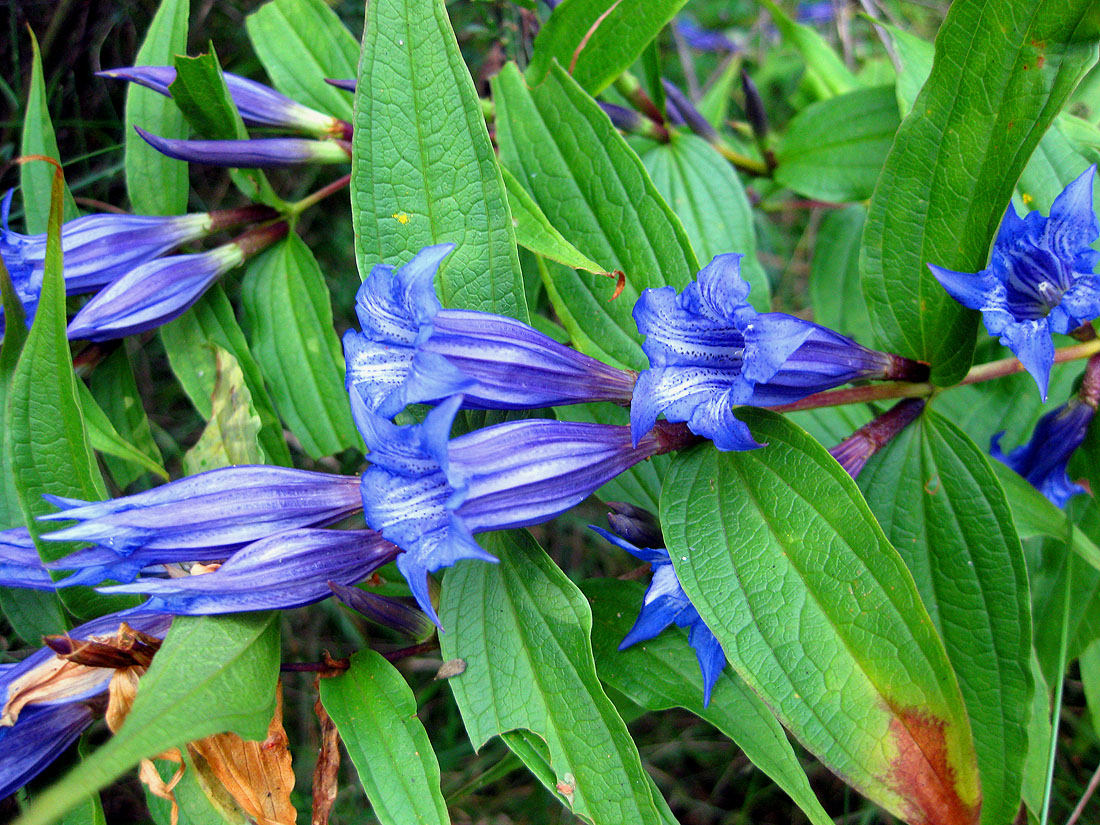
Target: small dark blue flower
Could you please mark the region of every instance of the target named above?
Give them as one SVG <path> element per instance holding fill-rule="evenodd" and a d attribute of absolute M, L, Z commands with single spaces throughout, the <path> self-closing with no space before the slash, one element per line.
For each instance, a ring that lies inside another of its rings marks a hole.
<path fill-rule="evenodd" d="M 295 137 L 256 138 L 230 140 L 175 139 L 160 137 L 135 126 L 135 130 L 152 147 L 166 156 L 183 161 L 212 166 L 234 168 L 277 168 L 307 164 L 337 164 L 350 162 L 350 144 L 342 140 L 319 140 Z"/>
<path fill-rule="evenodd" d="M 343 121 L 317 111 L 286 96 L 265 85 L 231 73 L 223 73 L 227 89 L 245 124 L 294 130 L 319 135 L 335 135 L 346 136 Z M 134 82 L 168 97 L 172 96 L 170 88 L 177 75 L 176 68 L 168 66 L 133 66 L 97 72 L 97 76 Z"/>
<path fill-rule="evenodd" d="M 640 613 L 633 627 L 619 645 L 621 651 L 638 642 L 654 638 L 672 624 L 688 630 L 688 642 L 695 651 L 703 677 L 704 707 L 708 705 L 713 687 L 726 663 L 726 658 L 719 642 L 704 622 L 679 582 L 667 550 L 663 548 L 641 548 L 606 530 L 590 525 L 591 528 L 613 544 L 630 553 L 640 560 L 652 564 L 652 579 L 644 597 Z"/>
<path fill-rule="evenodd" d="M 930 264 L 929 269 L 948 293 L 965 307 L 981 311 L 986 328 L 1014 353 L 1035 380 L 1045 401 L 1054 354 L 1052 333 L 1066 334 L 1100 316 L 1100 278 L 1093 271 L 1100 256 L 1090 245 L 1100 237 L 1100 225 L 1094 212 L 1092 193 L 1096 167 L 1092 166 L 1066 187 L 1053 204 L 1048 218 L 1031 211 L 1021 220 L 1010 203 L 994 243 L 989 266 L 976 273 L 959 273 Z"/>
<path fill-rule="evenodd" d="M 93 542 L 99 549 L 80 551 L 50 566 L 74 570 L 73 562 L 84 555 L 90 565 L 107 563 L 104 548 L 123 558 L 139 559 L 142 567 L 158 563 L 225 559 L 246 544 L 287 530 L 331 524 L 359 510 L 358 478 L 262 465 L 244 465 L 208 471 L 130 496 L 99 502 L 90 502 L 46 496 L 61 511 L 40 517 L 44 521 L 79 521 L 74 525 L 42 535 L 45 540 Z"/>
<path fill-rule="evenodd" d="M 633 395 L 630 421 L 635 440 L 642 437 L 662 412 L 669 421 L 686 422 L 691 431 L 713 441 L 720 450 L 743 450 L 760 446 L 733 412 L 736 405 L 770 406 L 788 403 L 853 380 L 875 378 L 909 378 L 926 375 L 923 366 L 895 356 L 870 350 L 827 328 L 781 313 L 760 314 L 746 300 L 750 287 L 740 276 L 740 254 L 717 255 L 679 295 L 672 287 L 644 290 L 632 312 L 640 332 L 647 336 L 643 347 L 652 367 L 639 375 Z"/>
<path fill-rule="evenodd" d="M 706 29 L 690 18 L 685 16 L 679 16 L 672 22 L 678 34 L 682 36 L 687 44 L 698 51 L 713 52 L 736 52 L 738 47 L 723 31 Z"/>
<path fill-rule="evenodd" d="M 332 585 L 352 585 L 368 577 L 377 569 L 395 558 L 399 550 L 373 530 L 296 529 L 268 536 L 238 550 L 216 570 L 195 575 L 171 578 L 143 577 L 133 583 L 99 588 L 101 592 L 150 594 L 151 598 L 139 608 L 141 612 L 193 615 L 218 614 L 300 607 L 332 596 Z"/>
<path fill-rule="evenodd" d="M 1085 492 L 1084 488 L 1070 481 L 1066 471 L 1067 464 L 1073 453 L 1083 442 L 1095 413 L 1095 407 L 1075 398 L 1043 416 L 1037 424 L 1029 442 L 1014 449 L 1006 456 L 999 447 L 1003 432 L 993 437 L 990 452 L 993 457 L 1015 470 L 1058 507 L 1063 507 L 1072 496 Z"/>
<path fill-rule="evenodd" d="M 480 409 L 529 409 L 593 401 L 630 402 L 635 374 L 602 363 L 558 343 L 529 326 L 511 318 L 483 312 L 443 309 L 433 287 L 440 262 L 455 248 L 450 243 L 425 248 L 399 270 L 387 265 L 376 265 L 358 291 L 356 309 L 363 332 L 348 331 L 344 338 L 348 391 L 359 395 L 368 410 L 390 419 L 408 404 L 422 402 L 434 403 L 460 392 L 464 395 L 464 407 Z"/>
<path fill-rule="evenodd" d="M 353 414 L 367 444 L 372 462 L 362 477 L 361 489 L 366 523 L 405 551 L 396 562 L 422 609 L 438 624 L 427 590 L 427 574 L 465 559 L 497 561 L 474 541 L 474 533 L 530 525 L 547 521 L 582 501 L 595 490 L 636 463 L 660 452 L 663 446 L 652 434 L 633 447 L 628 428 L 534 418 L 483 428 L 449 441 L 450 428 L 463 399 L 456 395 L 429 412 L 422 424 L 400 427 L 369 411 L 356 393 L 351 394 Z"/>

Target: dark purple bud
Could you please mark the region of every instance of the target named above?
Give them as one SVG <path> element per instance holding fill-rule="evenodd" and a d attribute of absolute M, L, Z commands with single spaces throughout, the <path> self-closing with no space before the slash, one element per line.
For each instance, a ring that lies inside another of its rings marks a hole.
<path fill-rule="evenodd" d="M 435 626 L 424 612 L 400 600 L 379 595 L 357 587 L 343 585 L 330 581 L 329 586 L 336 597 L 342 602 L 377 624 L 394 629 L 417 640 L 428 639 L 435 631 Z"/>
<path fill-rule="evenodd" d="M 713 141 L 718 135 L 713 127 L 698 110 L 689 98 L 676 86 L 666 79 L 662 79 L 662 84 L 665 91 L 669 120 L 673 122 L 679 121 L 685 124 L 694 132 L 708 141 Z"/>
<path fill-rule="evenodd" d="M 337 88 L 350 92 L 355 92 L 357 85 L 357 79 L 336 79 L 326 78 L 325 82 Z"/>
<path fill-rule="evenodd" d="M 608 522 L 614 532 L 630 543 L 639 547 L 655 548 L 665 546 L 663 535 L 658 518 L 645 509 L 623 502 L 608 502 Z"/>
<path fill-rule="evenodd" d="M 903 399 L 888 411 L 865 425 L 839 444 L 828 451 L 853 478 L 857 477 L 870 457 L 885 446 L 907 426 L 919 416 L 925 405 L 925 400 L 921 398 Z"/>
<path fill-rule="evenodd" d="M 755 137 L 759 140 L 763 140 L 769 132 L 769 126 L 763 102 L 756 85 L 746 71 L 742 69 L 741 74 L 742 87 L 745 98 L 745 108 L 747 117 Z"/>
<path fill-rule="evenodd" d="M 350 161 L 350 145 L 341 140 L 317 140 L 301 138 L 265 138 L 238 140 L 184 140 L 159 137 L 135 126 L 140 136 L 156 150 L 167 156 L 178 160 L 206 165 L 233 168 L 274 168 L 306 164 L 323 164 L 346 163 Z"/>

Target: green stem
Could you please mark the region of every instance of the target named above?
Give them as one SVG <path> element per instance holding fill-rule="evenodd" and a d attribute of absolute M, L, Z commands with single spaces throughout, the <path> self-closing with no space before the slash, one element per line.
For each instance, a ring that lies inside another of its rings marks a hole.
<path fill-rule="evenodd" d="M 1051 737 L 1040 817 L 1040 825 L 1047 825 L 1049 818 L 1049 808 L 1051 799 L 1058 733 L 1061 712 L 1068 643 L 1068 630 L 1072 584 L 1072 576 L 1075 560 L 1072 555 L 1068 555 L 1066 563 L 1067 567 L 1059 647 L 1057 678 L 1051 721 Z"/>
<path fill-rule="evenodd" d="M 803 410 L 910 397 L 927 397 L 938 391 L 947 391 L 952 388 L 938 388 L 929 383 L 889 382 L 867 386 L 821 392 L 789 404 L 775 406 L 770 408 L 778 412 L 794 412 Z M 1017 358 L 1006 358 L 973 367 L 955 387 L 997 379 L 1023 371 L 1024 367 Z M 1053 363 L 1059 363 L 1087 358 L 1100 352 L 1100 338 L 1056 350 Z"/>

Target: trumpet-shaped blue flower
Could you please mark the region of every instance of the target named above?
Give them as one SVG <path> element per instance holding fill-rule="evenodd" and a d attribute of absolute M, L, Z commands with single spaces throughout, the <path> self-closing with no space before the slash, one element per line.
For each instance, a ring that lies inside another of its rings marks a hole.
<path fill-rule="evenodd" d="M 647 433 L 662 412 L 669 421 L 686 422 L 691 431 L 713 441 L 720 450 L 743 450 L 759 446 L 743 423 L 734 416 L 734 405 L 768 406 L 787 403 L 860 378 L 926 378 L 926 368 L 906 359 L 870 350 L 827 328 L 780 313 L 758 314 L 746 300 L 750 287 L 740 276 L 740 254 L 717 255 L 679 295 L 671 286 L 643 291 L 632 313 L 640 331 L 647 336 L 643 347 L 652 367 L 639 375 L 632 399 L 631 426 L 635 441 Z"/>
<path fill-rule="evenodd" d="M 175 139 L 160 137 L 135 126 L 135 130 L 149 145 L 166 156 L 182 161 L 220 167 L 237 168 L 277 168 L 307 164 L 334 164 L 350 162 L 350 144 L 342 140 L 320 140 L 292 137 L 287 137 L 223 140 Z"/>
<path fill-rule="evenodd" d="M 71 570 L 81 554 L 90 555 L 89 564 L 105 564 L 108 560 L 102 549 L 112 551 L 122 558 L 138 558 L 142 567 L 156 563 L 224 559 L 242 546 L 287 530 L 331 524 L 361 509 L 357 478 L 262 465 L 245 465 L 208 471 L 130 496 L 97 503 L 47 496 L 61 511 L 40 517 L 44 521 L 75 521 L 79 523 L 43 535 L 45 540 L 93 542 L 101 549 L 79 552 L 50 565 Z"/>
<path fill-rule="evenodd" d="M 395 558 L 399 550 L 373 530 L 296 529 L 272 535 L 243 547 L 215 571 L 177 578 L 142 578 L 133 583 L 99 588 L 102 593 L 148 593 L 152 597 L 138 609 L 142 612 L 193 615 L 216 614 L 301 607 L 332 596 L 331 584 L 351 586 L 366 578 L 377 569 Z"/>
<path fill-rule="evenodd" d="M 1006 456 L 999 447 L 1003 432 L 992 438 L 991 455 L 1017 472 L 1058 507 L 1064 507 L 1072 496 L 1085 492 L 1084 488 L 1070 481 L 1066 469 L 1069 459 L 1084 440 L 1096 410 L 1088 403 L 1075 398 L 1043 416 L 1037 424 L 1029 442 L 1014 449 Z"/>
<path fill-rule="evenodd" d="M 688 630 L 688 642 L 695 651 L 703 677 L 704 707 L 708 705 L 712 689 L 726 663 L 726 658 L 719 642 L 704 622 L 679 582 L 667 550 L 663 548 L 641 548 L 610 532 L 595 526 L 589 527 L 613 544 L 628 552 L 640 560 L 652 564 L 652 579 L 643 599 L 642 607 L 637 620 L 619 646 L 620 651 L 638 642 L 654 638 L 672 624 Z"/>
<path fill-rule="evenodd" d="M 94 291 L 117 279 L 139 265 L 157 258 L 182 244 L 199 239 L 219 227 L 217 212 L 168 217 L 107 214 L 89 215 L 64 223 L 61 234 L 66 290 L 70 295 Z M 41 291 L 46 245 L 46 235 L 24 235 L 10 230 L 8 220 L 13 192 L 9 191 L 4 197 L 1 206 L 0 255 L 11 277 L 17 295 L 25 306 L 30 324 Z"/>
<path fill-rule="evenodd" d="M 317 111 L 286 96 L 265 85 L 231 73 L 223 73 L 226 87 L 244 122 L 248 124 L 303 131 L 311 134 L 350 137 L 350 126 L 345 122 Z M 133 82 L 171 98 L 170 86 L 176 80 L 176 68 L 168 66 L 136 66 L 119 68 L 98 72 L 97 76 Z"/>
<path fill-rule="evenodd" d="M 427 574 L 463 559 L 497 561 L 472 538 L 474 533 L 530 525 L 548 520 L 572 507 L 627 468 L 666 449 L 657 436 L 651 434 L 632 447 L 629 428 L 535 419 L 512 422 L 480 429 L 449 441 L 449 432 L 462 398 L 456 395 L 431 411 L 421 425 L 399 427 L 368 411 L 357 394 L 352 394 L 352 409 L 370 452 L 371 465 L 362 476 L 361 490 L 366 523 L 405 551 L 396 562 L 422 609 L 438 624 L 428 593 Z"/>
<path fill-rule="evenodd" d="M 483 409 L 528 409 L 601 400 L 629 404 L 635 374 L 604 364 L 556 342 L 527 325 L 507 317 L 482 312 L 443 309 L 432 286 L 440 263 L 455 247 L 450 243 L 425 248 L 399 270 L 387 265 L 376 265 L 358 291 L 356 309 L 363 332 L 348 331 L 344 338 L 348 390 L 362 399 L 367 409 L 389 419 L 410 403 L 439 401 L 459 392 L 464 395 L 464 407 Z"/>
<path fill-rule="evenodd" d="M 97 709 L 95 705 L 105 705 L 105 696 L 98 703 L 93 700 L 75 701 L 60 705 L 30 707 L 22 714 L 18 723 L 8 728 L 0 727 L 0 799 L 4 799 L 35 778 L 59 757 L 92 723 L 102 712 L 102 707 Z M 106 691 L 107 683 L 105 679 L 102 692 Z M 0 681 L 4 672 L 0 671 Z"/>
<path fill-rule="evenodd" d="M 1100 278 L 1093 271 L 1100 256 L 1090 245 L 1100 237 L 1100 226 L 1093 208 L 1092 192 L 1096 169 L 1094 165 L 1066 187 L 1053 204 L 1048 218 L 1031 211 L 1021 220 L 1010 203 L 994 243 L 989 266 L 976 273 L 958 273 L 929 263 L 930 270 L 947 292 L 964 307 L 981 311 L 987 331 L 1012 351 L 1035 380 L 1045 401 L 1054 354 L 1052 333 L 1066 334 L 1100 316 Z"/>

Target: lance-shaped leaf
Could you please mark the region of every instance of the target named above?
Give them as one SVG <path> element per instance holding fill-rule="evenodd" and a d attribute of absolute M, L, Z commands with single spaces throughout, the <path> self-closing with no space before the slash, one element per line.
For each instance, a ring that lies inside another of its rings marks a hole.
<path fill-rule="evenodd" d="M 593 607 L 593 642 L 598 672 L 602 680 L 652 712 L 681 706 L 712 724 L 733 741 L 755 765 L 771 777 L 799 806 L 814 825 L 829 825 L 833 822 L 818 801 L 782 727 L 768 708 L 730 668 L 726 668 L 715 683 L 708 707 L 702 707 L 702 687 L 698 662 L 685 633 L 669 629 L 654 638 L 622 650 L 617 647 L 629 631 L 642 602 L 644 589 L 640 583 L 600 579 L 583 582 L 582 589 Z"/>
<path fill-rule="evenodd" d="M 756 255 L 756 241 L 752 210 L 741 182 L 729 163 L 711 145 L 696 135 L 676 132 L 669 144 L 659 144 L 643 154 L 642 159 L 658 190 L 681 220 L 699 261 L 708 262 L 716 255 L 728 252 L 742 252 L 741 275 L 752 286 L 748 301 L 761 312 L 770 310 L 771 298 L 769 281 Z"/>
<path fill-rule="evenodd" d="M 351 448 L 361 448 L 361 440 L 352 422 L 344 381 L 345 367 L 339 341 L 334 330 L 330 296 L 323 275 L 309 247 L 294 233 L 247 264 L 242 287 L 242 301 L 248 321 L 249 339 L 279 412 L 310 457 L 317 458 Z"/>
<path fill-rule="evenodd" d="M 23 522 L 37 539 L 42 530 L 35 517 L 53 511 L 43 493 L 90 500 L 106 499 L 106 489 L 88 438 L 65 327 L 65 293 L 60 236 L 63 184 L 59 168 L 53 182 L 43 285 L 35 321 L 25 342 L 7 390 L 6 428 L 0 436 L 6 462 L 11 470 Z M 85 588 L 62 593 L 62 599 L 78 616 L 90 618 L 123 606 Z M 38 550 L 44 560 L 56 559 L 73 549 L 72 545 L 42 544 Z"/>
<path fill-rule="evenodd" d="M 359 44 L 343 24 L 333 9 L 322 0 L 275 0 L 262 5 L 246 18 L 246 28 L 256 54 L 274 85 L 280 92 L 309 106 L 347 120 L 352 117 L 351 98 L 344 92 L 326 83 L 325 78 L 347 78 L 355 76 L 359 55 Z"/>
<path fill-rule="evenodd" d="M 258 440 L 262 422 L 252 406 L 252 399 L 239 365 L 235 358 L 223 348 L 214 345 L 215 383 L 211 398 L 211 415 L 199 440 L 184 456 L 185 474 L 189 476 L 220 467 L 263 463 L 263 452 Z"/>
<path fill-rule="evenodd" d="M 275 708 L 275 689 L 279 666 L 279 639 L 277 613 L 255 613 L 229 617 L 177 618 L 147 673 L 142 677 L 134 704 L 118 732 L 59 782 L 37 797 L 21 821 L 21 825 L 48 825 L 87 796 L 110 783 L 143 758 L 149 758 L 169 748 L 221 732 L 233 731 L 245 739 L 264 740 Z"/>
<path fill-rule="evenodd" d="M 1024 560 L 1005 496 L 985 456 L 965 434 L 934 412 L 926 412 L 917 423 L 903 431 L 872 460 L 858 477 L 868 503 L 914 577 L 923 601 L 936 625 L 958 677 L 974 735 L 983 789 L 982 823 L 1010 822 L 1019 806 L 1023 763 L 1027 748 L 1027 728 L 1033 685 L 1030 675 L 1031 635 L 1030 597 Z"/>
<path fill-rule="evenodd" d="M 821 35 L 811 27 L 792 20 L 774 0 L 761 0 L 784 39 L 792 44 L 800 53 L 807 66 L 806 77 L 809 86 L 819 98 L 825 98 L 851 91 L 859 87 L 859 82 Z"/>
<path fill-rule="evenodd" d="M 531 731 L 545 746 L 553 773 L 548 777 L 535 760 L 533 769 L 552 792 L 579 816 L 596 825 L 664 823 L 633 740 L 597 679 L 590 640 L 591 614 L 585 597 L 525 532 L 488 533 L 481 541 L 501 561 L 495 565 L 472 561 L 459 564 L 446 576 L 439 611 L 447 632 L 440 637 L 444 659 L 462 658 L 467 664 L 464 674 L 449 680 L 473 746 L 478 749 L 492 736 L 515 730 Z M 532 756 L 525 750 L 516 751 L 526 761 Z"/>
<path fill-rule="evenodd" d="M 61 161 L 53 126 L 47 105 L 47 96 L 39 47 L 33 31 L 28 28 L 32 49 L 32 69 L 26 108 L 24 113 L 21 141 L 21 152 L 22 156 L 42 155 Z M 20 183 L 27 233 L 38 234 L 46 232 L 50 206 L 52 169 L 44 163 L 25 163 L 20 168 Z M 79 212 L 66 183 L 64 190 L 64 219 L 70 220 L 79 216 Z"/>
<path fill-rule="evenodd" d="M 600 264 L 626 272 L 623 293 L 609 302 L 617 286 L 609 278 L 554 268 L 554 277 L 545 281 L 552 303 L 579 349 L 616 366 L 644 369 L 648 365 L 631 312 L 642 289 L 670 285 L 682 290 L 698 270 L 697 259 L 681 223 L 658 192 L 641 162 L 598 105 L 557 65 L 539 86 L 529 90 L 517 68 L 509 63 L 493 81 L 493 95 L 497 108 L 497 139 L 503 162 L 536 202 L 549 221 L 577 249 Z"/>
<path fill-rule="evenodd" d="M 1028 0 L 1009 4 L 978 0 L 954 2 L 938 35 L 932 72 L 900 128 L 870 203 L 861 266 L 864 293 L 880 346 L 932 364 L 932 381 L 941 385 L 956 383 L 970 367 L 978 315 L 954 302 L 926 267 L 930 263 L 955 271 L 976 272 L 986 265 L 989 244 L 1001 220 L 1018 177 L 1046 129 L 1084 72 L 1096 61 L 1099 23 L 1092 0 Z"/>
<path fill-rule="evenodd" d="M 129 84 L 126 95 L 124 140 L 127 190 L 135 212 L 141 214 L 164 215 L 181 214 L 186 210 L 188 194 L 188 169 L 186 164 L 167 157 L 148 145 L 134 130 L 135 125 L 166 138 L 179 139 L 187 137 L 186 120 L 174 101 L 137 84 Z M 188 16 L 190 3 L 186 0 L 162 0 L 134 62 L 134 66 L 157 66 L 172 65 L 175 54 L 185 54 L 187 46 Z"/>
<path fill-rule="evenodd" d="M 425 825 L 450 822 L 440 787 L 439 766 L 422 722 L 417 717 L 414 695 L 400 673 L 378 653 L 372 650 L 363 650 L 351 657 L 351 667 L 339 677 L 324 679 L 320 682 L 321 701 L 337 727 L 376 816 L 385 825 Z"/>
<path fill-rule="evenodd" d="M 357 263 L 364 279 L 375 263 L 404 264 L 424 246 L 452 242 L 457 247 L 435 282 L 444 306 L 489 311 L 526 321 L 528 317 L 513 226 L 503 184 L 473 83 L 459 50 L 442 0 L 408 3 L 403 0 L 373 0 L 368 6 L 357 86 L 352 159 L 352 205 Z"/>
<path fill-rule="evenodd" d="M 907 569 L 884 535 L 850 477 L 815 440 L 779 416 L 747 408 L 740 414 L 765 449 L 719 453 L 707 445 L 679 455 L 672 463 L 662 493 L 661 519 L 670 554 L 684 589 L 721 643 L 732 666 L 809 750 L 864 795 L 910 823 L 976 824 L 981 800 L 973 739 L 954 672 Z"/>
<path fill-rule="evenodd" d="M 587 92 L 595 96 L 632 65 L 646 47 L 685 4 L 686 0 L 571 0 L 555 10 L 536 38 L 527 76 L 534 83 L 541 82 L 555 61 L 568 71 Z"/>

